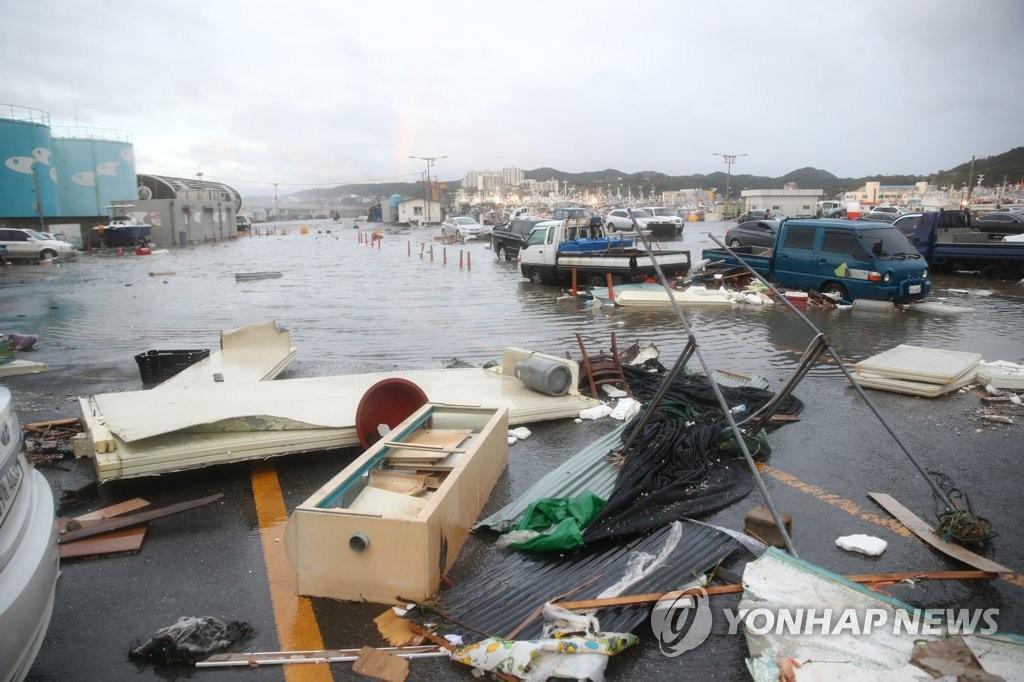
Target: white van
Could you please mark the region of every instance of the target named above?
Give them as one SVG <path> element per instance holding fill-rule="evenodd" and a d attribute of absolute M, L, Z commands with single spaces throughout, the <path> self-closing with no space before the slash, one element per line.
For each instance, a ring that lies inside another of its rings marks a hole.
<path fill-rule="evenodd" d="M 76 258 L 78 253 L 74 246 L 68 242 L 51 238 L 50 236 L 30 229 L 0 228 L 0 245 L 5 246 L 7 250 L 7 258 L 12 260 L 17 259 L 46 260 L 59 257 L 68 260 Z"/>
<path fill-rule="evenodd" d="M 22 439 L 20 427 L 11 403 L 11 393 L 0 385 L 0 680 L 24 680 L 44 640 L 52 613 L 59 563 L 54 520 L 54 503 L 49 485 L 43 476 L 28 464 L 22 451 Z"/>

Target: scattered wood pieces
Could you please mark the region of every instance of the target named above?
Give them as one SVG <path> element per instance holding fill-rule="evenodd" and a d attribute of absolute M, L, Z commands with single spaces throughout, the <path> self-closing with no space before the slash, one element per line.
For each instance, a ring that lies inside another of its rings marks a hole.
<path fill-rule="evenodd" d="M 409 628 L 409 622 L 399 616 L 393 608 L 388 608 L 373 620 L 382 637 L 391 645 L 401 647 L 412 643 L 420 637 Z"/>
<path fill-rule="evenodd" d="M 888 494 L 871 492 L 868 496 L 920 538 L 934 548 L 950 557 L 983 571 L 994 573 L 1013 573 L 1014 571 L 958 545 L 948 542 L 935 533 L 931 526 Z"/>
<path fill-rule="evenodd" d="M 1015 424 L 1015 420 L 1008 416 L 992 414 L 981 414 L 980 417 L 982 420 L 992 422 L 1011 425 Z"/>
<path fill-rule="evenodd" d="M 582 610 L 651 604 L 664 600 L 673 600 L 686 596 L 697 595 L 703 593 L 710 596 L 741 593 L 744 587 L 739 583 L 725 584 L 667 592 L 649 593 L 583 600 L 554 602 L 560 607 L 571 610 Z M 900 572 L 869 574 L 854 574 L 845 576 L 849 581 L 870 586 L 896 583 L 907 580 L 959 580 L 992 579 L 999 577 L 997 572 L 963 570 L 965 571 L 942 571 Z"/>
<path fill-rule="evenodd" d="M 76 427 L 76 430 L 82 430 L 82 425 L 81 420 L 75 416 L 70 418 L 64 418 L 46 421 L 34 422 L 20 425 L 24 431 L 29 431 L 33 432 L 42 431 L 58 427 Z"/>
<path fill-rule="evenodd" d="M 125 514 L 148 506 L 150 502 L 142 498 L 137 497 L 116 504 L 74 517 L 75 521 L 93 521 L 111 518 Z"/>
<path fill-rule="evenodd" d="M 361 675 L 390 682 L 404 682 L 409 672 L 409 664 L 407 660 L 391 653 L 364 645 L 359 656 L 353 664 L 353 670 Z"/>
<path fill-rule="evenodd" d="M 71 542 L 98 535 L 111 531 L 137 525 L 154 519 L 189 510 L 210 504 L 223 498 L 223 492 L 218 494 L 198 499 L 178 503 L 138 513 L 119 516 L 101 520 L 83 527 L 78 530 L 68 532 L 58 538 L 59 543 Z"/>
<path fill-rule="evenodd" d="M 130 553 L 140 551 L 148 529 L 144 524 L 105 533 L 97 536 L 71 542 L 62 543 L 58 546 L 60 559 L 68 559 L 109 554 Z"/>

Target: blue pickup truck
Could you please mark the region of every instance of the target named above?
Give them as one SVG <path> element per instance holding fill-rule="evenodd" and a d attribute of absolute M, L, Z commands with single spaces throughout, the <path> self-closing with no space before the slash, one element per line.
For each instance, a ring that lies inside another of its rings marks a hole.
<path fill-rule="evenodd" d="M 901 232 L 884 223 L 827 219 L 796 219 L 782 221 L 773 247 L 740 247 L 733 250 L 761 275 L 783 287 L 806 290 L 812 289 L 848 300 L 860 298 L 905 303 L 925 299 L 931 291 L 925 259 Z M 728 264 L 739 264 L 725 249 L 704 249 L 703 258 Z"/>
<path fill-rule="evenodd" d="M 906 236 L 936 272 L 976 271 L 986 278 L 998 279 L 1007 278 L 1017 280 L 1024 276 L 1024 243 L 1004 240 L 1005 232 L 985 230 L 985 222 L 973 223 L 968 211 L 950 210 L 905 215 L 894 222 L 892 226 Z"/>

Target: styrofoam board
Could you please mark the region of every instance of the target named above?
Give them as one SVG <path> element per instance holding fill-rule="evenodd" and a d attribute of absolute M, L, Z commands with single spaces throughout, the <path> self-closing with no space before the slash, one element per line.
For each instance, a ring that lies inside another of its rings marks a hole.
<path fill-rule="evenodd" d="M 856 363 L 853 367 L 856 371 L 881 377 L 937 384 L 954 383 L 973 370 L 983 358 L 978 353 L 902 345 L 893 348 Z"/>
<path fill-rule="evenodd" d="M 862 387 L 871 388 L 921 397 L 934 398 L 961 388 L 975 381 L 975 374 L 972 372 L 956 381 L 948 384 L 937 384 L 899 379 L 852 371 L 852 375 Z"/>
<path fill-rule="evenodd" d="M 0 365 L 0 377 L 5 377 L 29 374 L 40 373 L 48 371 L 48 365 L 44 363 L 20 359 L 15 359 L 7 363 Z"/>

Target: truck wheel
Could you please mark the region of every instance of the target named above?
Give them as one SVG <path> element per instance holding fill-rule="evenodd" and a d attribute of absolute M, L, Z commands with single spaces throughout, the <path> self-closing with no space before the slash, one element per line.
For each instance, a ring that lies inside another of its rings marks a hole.
<path fill-rule="evenodd" d="M 45 249 L 40 252 L 40 260 L 49 260 L 57 257 L 58 254 L 54 250 L 50 249 Z"/>
<path fill-rule="evenodd" d="M 507 247 L 504 251 L 506 261 L 511 261 L 516 260 L 517 254 L 518 256 L 518 251 L 510 252 Z"/>
<path fill-rule="evenodd" d="M 841 300 L 849 300 L 848 292 L 845 286 L 836 282 L 831 282 L 822 287 L 820 294 L 829 295 L 838 295 Z"/>
<path fill-rule="evenodd" d="M 981 269 L 980 276 L 984 279 L 1002 279 L 1005 277 L 1005 273 L 1002 267 L 996 264 L 988 264 Z"/>

